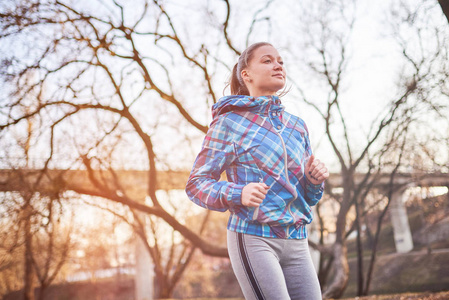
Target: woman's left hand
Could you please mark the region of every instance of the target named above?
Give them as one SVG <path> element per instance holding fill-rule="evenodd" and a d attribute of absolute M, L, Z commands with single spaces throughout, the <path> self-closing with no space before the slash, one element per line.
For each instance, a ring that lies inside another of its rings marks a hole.
<path fill-rule="evenodd" d="M 328 170 L 324 164 L 324 163 L 319 160 L 320 159 L 315 159 L 314 155 L 311 155 L 305 167 L 305 174 L 308 180 L 313 184 L 320 184 L 324 182 L 329 176 L 329 174 Z"/>

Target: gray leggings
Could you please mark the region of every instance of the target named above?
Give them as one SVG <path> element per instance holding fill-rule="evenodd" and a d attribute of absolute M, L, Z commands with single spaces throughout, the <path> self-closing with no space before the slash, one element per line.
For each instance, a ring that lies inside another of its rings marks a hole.
<path fill-rule="evenodd" d="M 285 239 L 267 238 L 233 232 L 228 230 L 227 238 L 228 250 L 234 272 L 246 299 L 265 299 L 269 300 L 276 299 L 282 300 L 291 299 L 302 299 L 313 300 L 322 299 L 320 287 L 316 272 L 310 256 L 307 239 L 296 240 L 290 239 Z"/>

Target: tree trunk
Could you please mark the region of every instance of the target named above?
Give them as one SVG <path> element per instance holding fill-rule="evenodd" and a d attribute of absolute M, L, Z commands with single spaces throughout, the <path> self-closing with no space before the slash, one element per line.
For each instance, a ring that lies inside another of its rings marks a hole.
<path fill-rule="evenodd" d="M 442 10 L 446 17 L 449 23 L 449 0 L 438 0 L 439 3 L 442 9 Z"/>
<path fill-rule="evenodd" d="M 345 290 L 348 280 L 349 269 L 348 265 L 347 256 L 347 249 L 345 243 L 336 242 L 333 246 L 333 250 L 334 264 L 333 264 L 335 272 L 333 280 L 331 284 L 327 288 L 323 294 L 323 298 L 327 299 L 328 298 L 340 298 Z"/>
<path fill-rule="evenodd" d="M 24 209 L 25 212 L 24 217 L 24 222 L 25 250 L 25 255 L 24 292 L 24 300 L 34 300 L 34 289 L 33 278 L 32 245 L 31 222 L 31 207 L 29 202 L 31 197 L 24 197 L 27 202 Z"/>
<path fill-rule="evenodd" d="M 159 292 L 158 298 L 157 296 L 156 299 L 166 299 L 171 298 L 171 296 L 172 292 L 166 284 L 160 287 Z"/>
<path fill-rule="evenodd" d="M 362 235 L 360 221 L 361 223 L 361 215 L 359 207 L 358 199 L 357 198 L 355 202 L 356 216 L 356 220 L 355 218 L 357 233 L 357 239 L 356 237 L 357 246 L 357 296 L 361 296 L 363 293 L 364 282 L 363 255 L 363 250 Z"/>
<path fill-rule="evenodd" d="M 347 214 L 352 204 L 351 200 L 353 184 L 352 181 L 353 174 L 349 172 L 347 173 L 343 173 L 343 196 L 336 222 L 336 240 L 333 246 L 333 269 L 335 273 L 331 283 L 327 287 L 323 294 L 323 298 L 340 298 L 346 288 L 349 276 L 349 270 L 347 257 L 346 236 L 346 220 Z"/>
<path fill-rule="evenodd" d="M 47 287 L 47 285 L 43 283 L 41 283 L 41 285 L 39 289 L 38 300 L 45 300 L 45 290 Z"/>

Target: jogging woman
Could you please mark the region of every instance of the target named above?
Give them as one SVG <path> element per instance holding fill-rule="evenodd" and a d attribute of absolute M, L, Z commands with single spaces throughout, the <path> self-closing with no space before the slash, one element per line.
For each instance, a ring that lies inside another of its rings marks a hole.
<path fill-rule="evenodd" d="M 192 169 L 186 188 L 187 195 L 195 203 L 205 208 L 218 211 L 230 211 L 227 234 L 228 251 L 233 269 L 246 299 L 321 299 L 320 285 L 309 252 L 306 227 L 313 219 L 311 208 L 322 198 L 324 182 L 330 174 L 324 164 L 313 156 L 310 144 L 308 130 L 303 120 L 285 111 L 277 94 L 285 87 L 286 73 L 282 59 L 277 50 L 270 43 L 256 43 L 247 48 L 241 55 L 233 70 L 230 85 L 232 95 L 221 98 L 212 108 L 213 119 Z M 226 172 L 228 181 L 220 181 L 221 172 Z"/>

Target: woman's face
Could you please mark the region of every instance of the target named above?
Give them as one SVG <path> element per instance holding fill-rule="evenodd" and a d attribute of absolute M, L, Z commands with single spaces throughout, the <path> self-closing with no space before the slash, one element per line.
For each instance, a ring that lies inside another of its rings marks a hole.
<path fill-rule="evenodd" d="M 250 93 L 250 95 L 255 97 L 262 96 L 273 95 L 285 86 L 286 77 L 286 73 L 284 68 L 282 59 L 276 49 L 269 45 L 265 45 L 258 48 L 254 51 L 251 59 L 248 63 L 248 67 L 241 71 L 241 75 Z"/>

